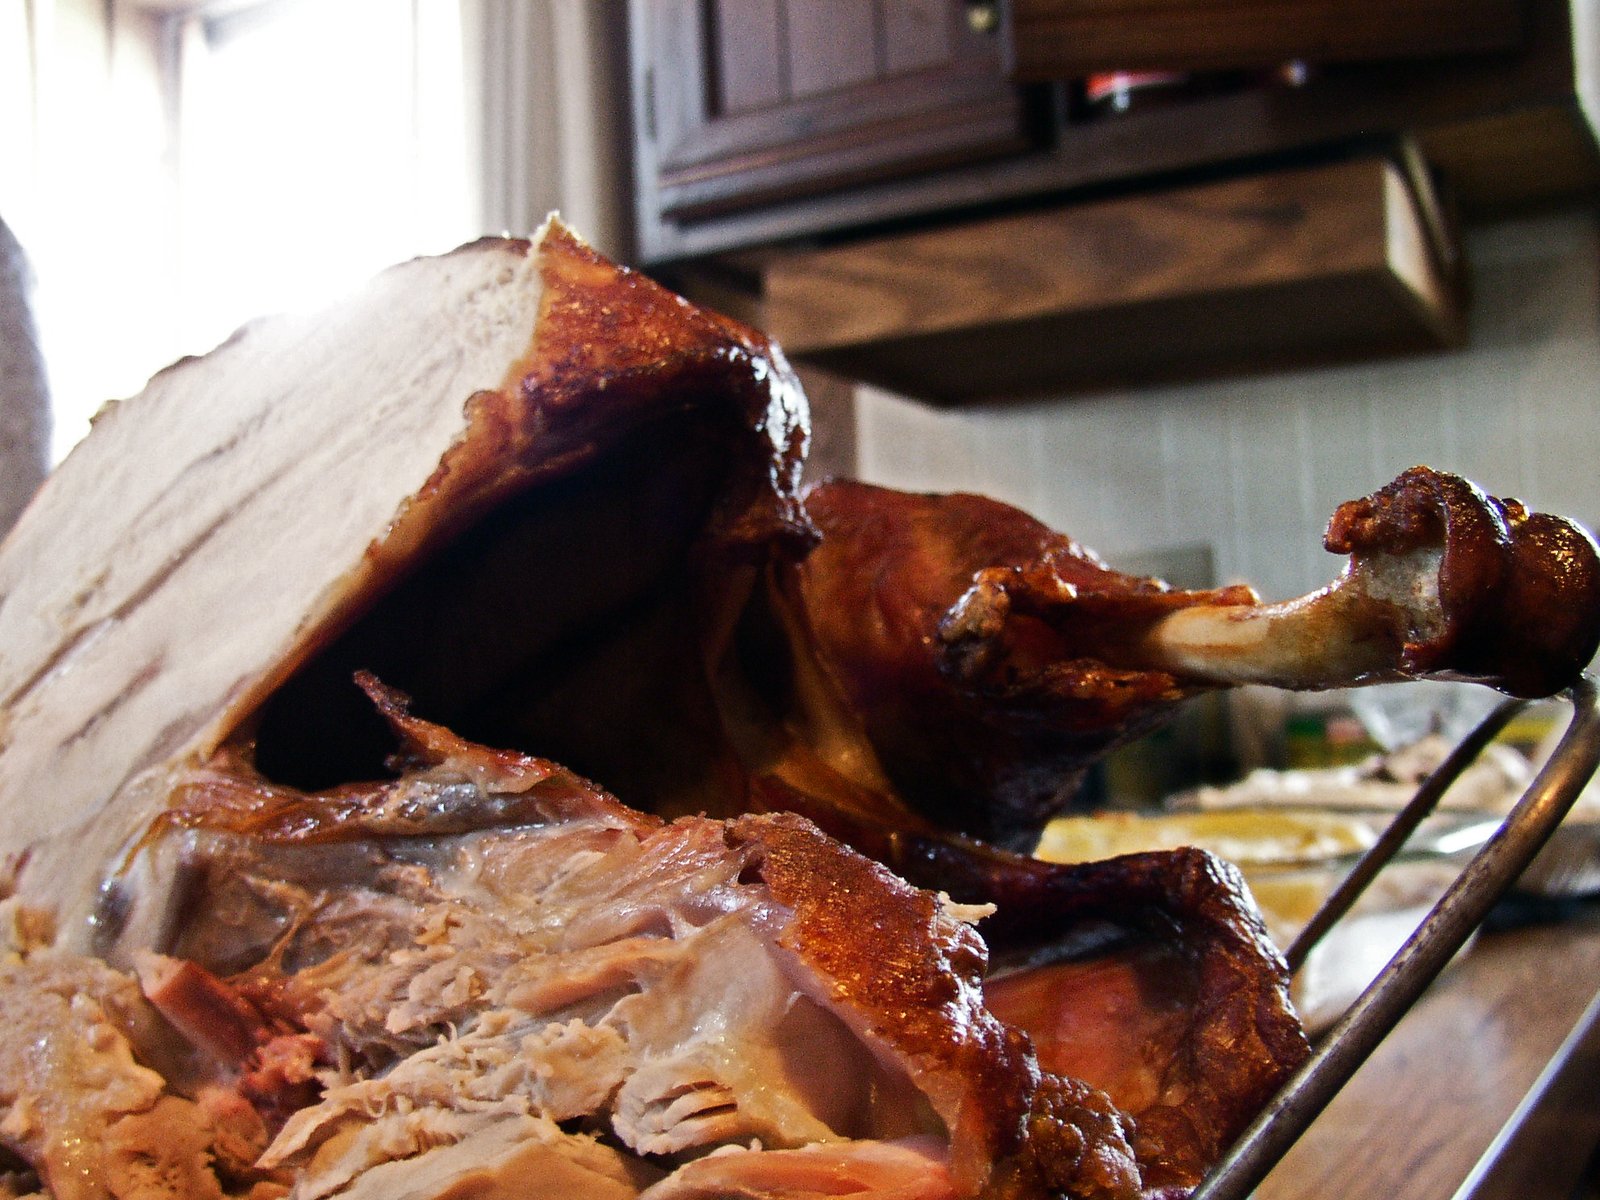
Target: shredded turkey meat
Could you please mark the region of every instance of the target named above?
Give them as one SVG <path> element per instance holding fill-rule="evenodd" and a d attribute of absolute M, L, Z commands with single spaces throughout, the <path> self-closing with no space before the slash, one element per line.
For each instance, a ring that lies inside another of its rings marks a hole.
<path fill-rule="evenodd" d="M 397 779 L 312 795 L 266 782 L 230 755 L 180 778 L 173 807 L 136 854 L 169 889 L 144 889 L 103 951 L 138 974 L 44 948 L 19 956 L 5 998 L 54 997 L 55 1007 L 33 1014 L 65 1048 L 38 1062 L 5 1063 L 4 1137 L 57 1198 L 256 1195 L 287 1181 L 292 1200 L 387 1196 L 808 1197 L 1137 1197 L 1141 1186 L 1129 1119 L 1097 1089 L 1041 1071 L 1028 1041 L 988 1013 L 981 989 L 987 953 L 970 922 L 985 913 L 914 888 L 790 814 L 667 821 L 638 813 L 548 761 L 487 751 L 404 713 L 400 697 L 367 683 L 408 747 Z M 88 1146 L 107 1158 L 92 1171 L 77 1160 Z M 160 1026 L 161 1037 L 134 1038 L 138 1023 Z"/>
<path fill-rule="evenodd" d="M 15 955 L 0 968 L 0 1019 L 8 1033 L 0 1043 L 0 1144 L 26 1162 L 53 1200 L 149 1200 L 222 1198 L 226 1182 L 235 1194 L 265 1200 L 286 1190 L 248 1164 L 262 1148 L 249 1137 L 261 1125 L 253 1110 L 230 1104 L 215 1092 L 203 1090 L 192 1098 L 176 1094 L 153 1064 L 170 1066 L 172 1047 L 133 978 L 92 959 L 43 949 Z M 10 1191 L 20 1195 L 31 1181 L 14 1173 Z M 237 1151 L 241 1146 L 250 1147 L 243 1161 Z"/>

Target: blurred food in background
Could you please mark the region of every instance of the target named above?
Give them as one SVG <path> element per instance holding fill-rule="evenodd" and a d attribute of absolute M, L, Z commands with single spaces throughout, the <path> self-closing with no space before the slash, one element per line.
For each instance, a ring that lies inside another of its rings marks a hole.
<path fill-rule="evenodd" d="M 1197 754 L 1182 744 L 1191 730 L 1124 750 L 1105 773 L 1099 811 L 1059 818 L 1047 827 L 1034 853 L 1050 861 L 1077 862 L 1148 850 L 1198 845 L 1239 866 L 1275 943 L 1286 949 L 1390 820 L 1453 749 L 1503 698 L 1488 689 L 1466 684 L 1421 683 L 1301 696 L 1248 688 L 1229 712 L 1232 742 L 1226 750 L 1214 745 L 1201 758 L 1240 764 L 1235 781 L 1178 788 L 1150 800 L 1149 781 L 1174 778 Z M 1325 1028 L 1354 1000 L 1398 949 L 1522 795 L 1565 728 L 1565 705 L 1550 701 L 1522 709 L 1447 791 L 1436 810 L 1345 919 L 1317 945 L 1295 976 L 1295 1000 L 1310 1028 Z M 1560 898 L 1600 894 L 1600 792 L 1592 784 L 1517 886 L 1523 895 Z"/>

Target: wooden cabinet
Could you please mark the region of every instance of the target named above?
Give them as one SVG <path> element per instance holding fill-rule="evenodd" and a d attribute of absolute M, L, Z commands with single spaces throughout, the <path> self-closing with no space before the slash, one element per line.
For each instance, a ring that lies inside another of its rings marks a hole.
<path fill-rule="evenodd" d="M 943 401 L 1140 382 L 1457 343 L 1462 329 L 1452 213 L 1467 221 L 1600 194 L 1600 0 L 1391 0 L 1359 9 L 1331 0 L 632 0 L 631 57 L 636 122 L 637 258 L 676 287 L 775 329 L 799 361 Z M 1089 103 L 1086 77 L 1119 68 L 1181 73 L 1194 84 L 1123 112 Z M 1291 83 L 1279 68 L 1290 58 L 1309 68 Z"/>
<path fill-rule="evenodd" d="M 1012 83 L 1006 30 L 969 19 L 966 3 L 949 0 L 634 0 L 632 69 L 639 136 L 637 159 L 642 221 L 649 227 L 702 222 L 721 214 L 1023 151 L 1032 143 L 1027 95 Z"/>
<path fill-rule="evenodd" d="M 1410 136 L 1435 166 L 1469 218 L 1600 189 L 1600 152 L 1595 133 L 1600 87 L 1592 39 L 1600 21 L 1600 0 L 1394 0 L 1359 11 L 1330 0 L 994 0 L 869 0 L 632 0 L 630 42 L 636 143 L 637 247 L 645 265 L 662 266 L 801 239 L 851 237 L 910 222 L 947 221 L 986 211 L 1317 153 L 1327 148 Z M 1082 103 L 1082 74 L 1119 65 L 1204 70 L 1257 58 L 1268 68 L 1294 53 L 1314 66 L 1304 86 L 1275 85 L 1264 71 L 1228 71 L 1204 95 L 1145 111 L 1109 115 Z"/>

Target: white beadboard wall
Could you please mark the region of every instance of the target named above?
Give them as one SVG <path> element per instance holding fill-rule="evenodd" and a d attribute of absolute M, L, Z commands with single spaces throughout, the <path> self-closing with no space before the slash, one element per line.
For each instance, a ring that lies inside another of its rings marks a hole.
<path fill-rule="evenodd" d="M 1219 582 L 1249 581 L 1269 600 L 1299 594 L 1331 580 L 1341 563 L 1320 548 L 1322 527 L 1338 502 L 1367 493 L 1416 462 L 1461 472 L 1492 492 L 1575 517 L 1594 529 L 1600 520 L 1600 218 L 1587 212 L 1506 223 L 1473 232 L 1467 246 L 1474 291 L 1469 347 L 1457 352 L 1254 379 L 1068 398 L 1019 406 L 939 410 L 872 388 L 860 389 L 857 430 L 861 477 L 911 490 L 976 490 L 1017 504 L 1108 557 L 1156 555 L 1175 547 L 1210 546 Z"/>

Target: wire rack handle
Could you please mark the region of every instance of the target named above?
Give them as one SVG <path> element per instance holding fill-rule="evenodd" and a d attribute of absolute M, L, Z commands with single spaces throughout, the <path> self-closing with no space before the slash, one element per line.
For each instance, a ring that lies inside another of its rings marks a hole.
<path fill-rule="evenodd" d="M 1402 947 L 1193 1193 L 1190 1200 L 1244 1200 L 1297 1140 L 1460 949 L 1557 828 L 1600 763 L 1600 715 L 1595 678 L 1587 675 L 1565 693 L 1573 709 L 1571 720 L 1556 749 L 1493 836 L 1481 848 Z M 1317 939 L 1338 920 L 1459 775 L 1505 725 L 1520 703 L 1508 700 L 1488 716 L 1426 781 L 1376 844 L 1324 906 L 1291 949 L 1291 961 L 1301 961 Z"/>

